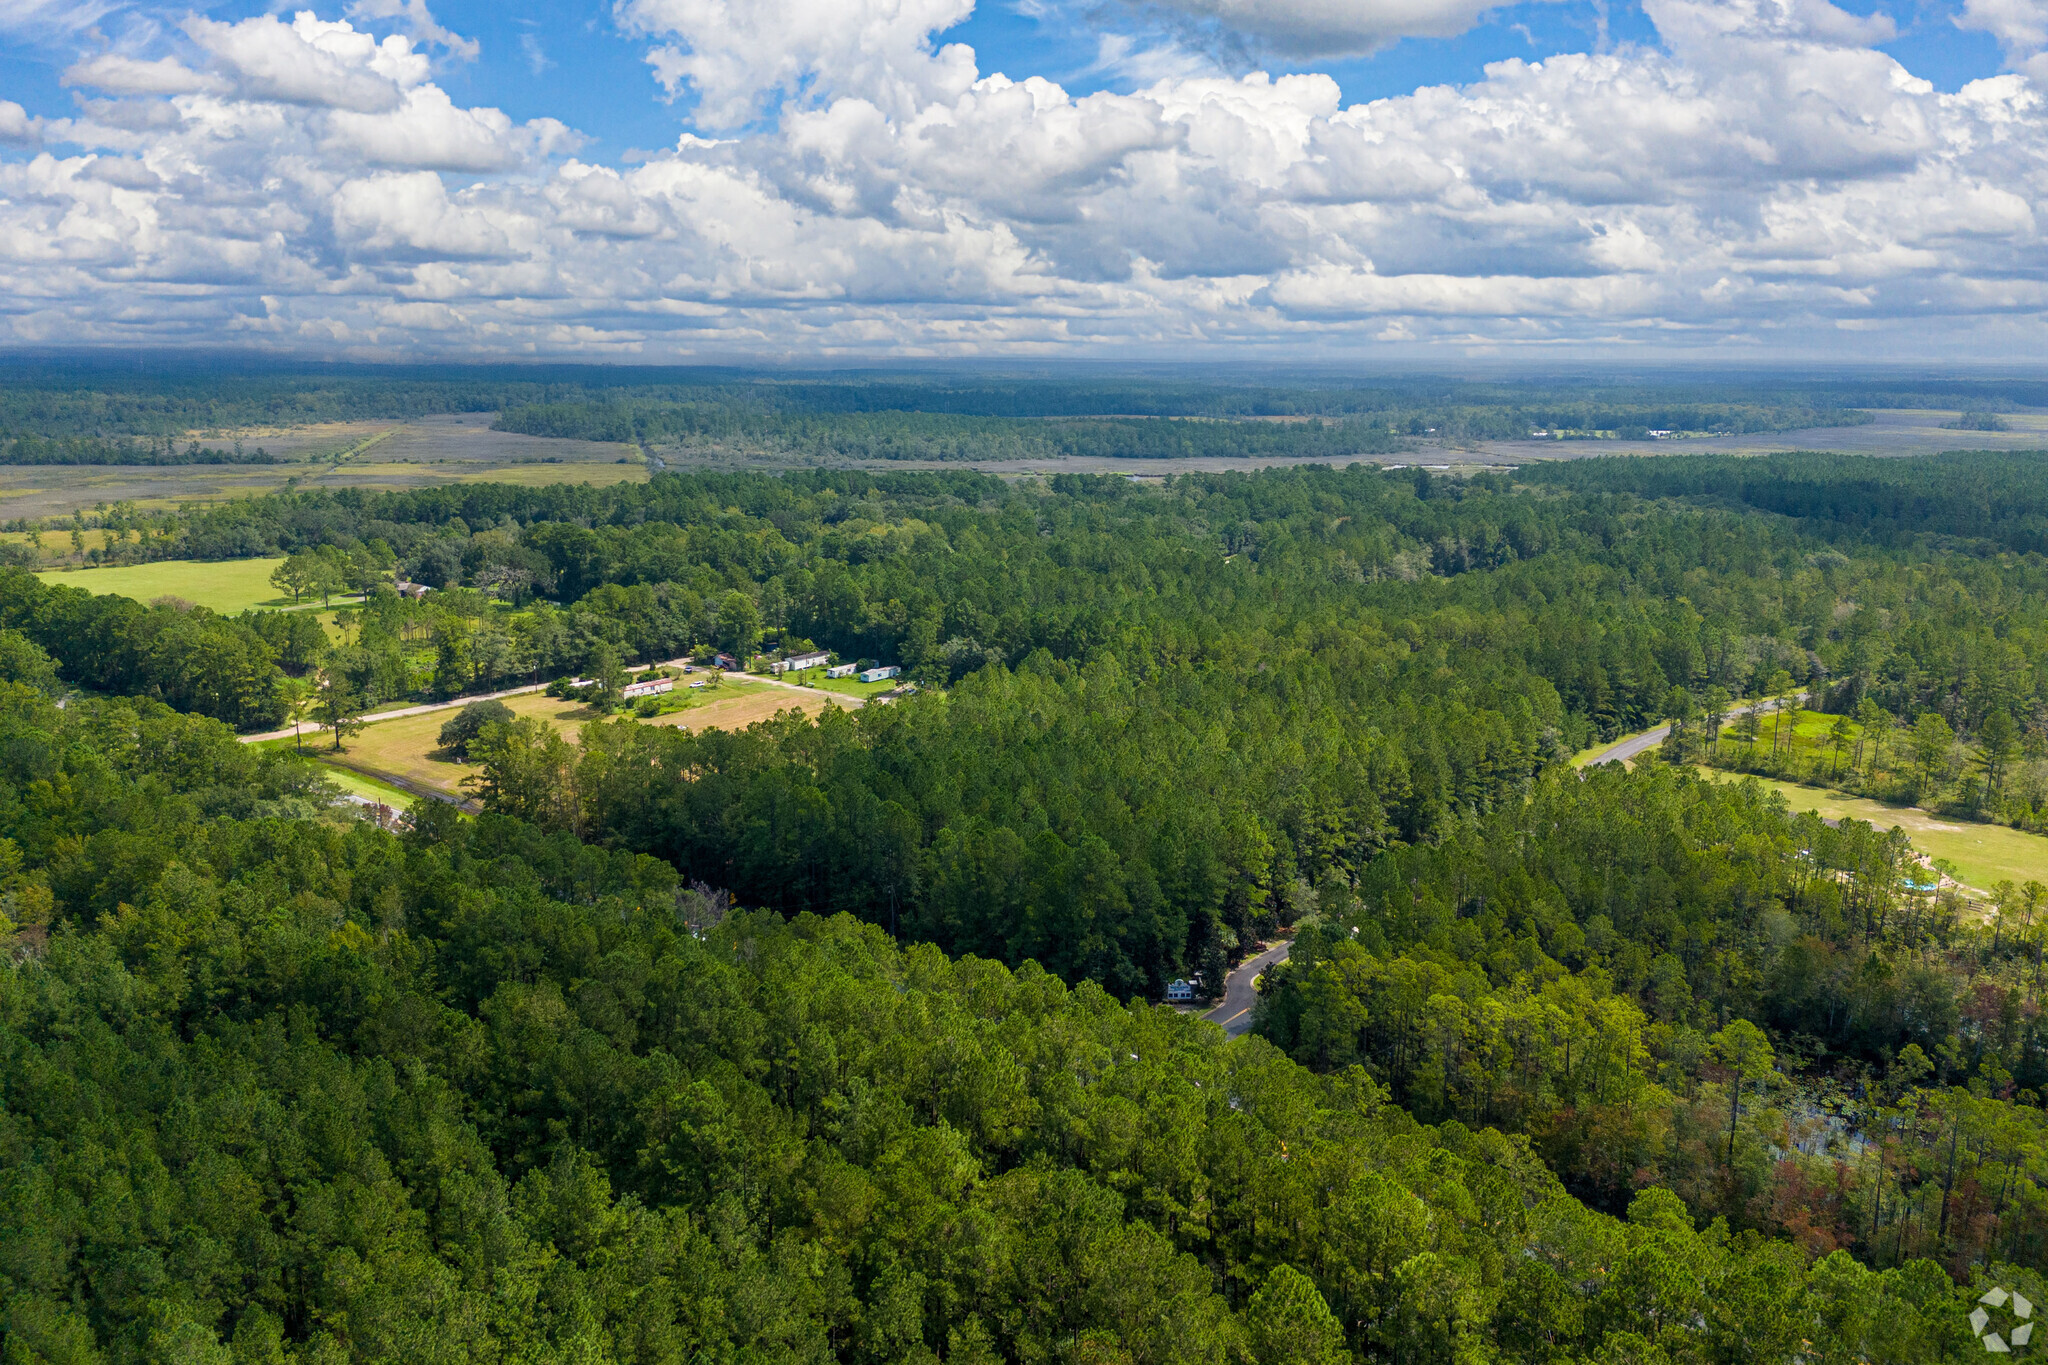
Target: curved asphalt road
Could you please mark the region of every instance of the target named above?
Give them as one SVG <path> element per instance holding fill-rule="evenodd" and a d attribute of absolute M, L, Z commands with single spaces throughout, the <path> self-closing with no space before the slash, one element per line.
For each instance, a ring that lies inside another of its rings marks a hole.
<path fill-rule="evenodd" d="M 1226 976 L 1224 1000 L 1202 1017 L 1223 1027 L 1228 1037 L 1236 1037 L 1247 1031 L 1252 1023 L 1252 1009 L 1257 997 L 1254 985 L 1257 978 L 1268 966 L 1287 959 L 1291 945 L 1284 941 L 1245 961 Z"/>
<path fill-rule="evenodd" d="M 1625 738 L 1587 759 L 1581 766 L 1588 767 L 1607 762 L 1630 762 L 1645 752 L 1661 745 L 1670 732 L 1671 726 L 1667 723 L 1650 730 Z M 1771 704 L 1773 699 L 1766 699 L 1732 707 L 1726 716 L 1729 721 L 1752 710 L 1760 710 Z"/>

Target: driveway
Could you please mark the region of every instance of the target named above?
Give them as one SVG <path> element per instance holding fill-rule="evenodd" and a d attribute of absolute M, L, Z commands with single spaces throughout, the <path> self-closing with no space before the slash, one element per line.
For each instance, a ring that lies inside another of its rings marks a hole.
<path fill-rule="evenodd" d="M 1249 1030 L 1252 1020 L 1252 1010 L 1257 998 L 1254 982 L 1267 967 L 1287 959 L 1291 945 L 1284 941 L 1246 960 L 1228 974 L 1222 1001 L 1202 1017 L 1223 1027 L 1228 1037 L 1236 1037 Z"/>

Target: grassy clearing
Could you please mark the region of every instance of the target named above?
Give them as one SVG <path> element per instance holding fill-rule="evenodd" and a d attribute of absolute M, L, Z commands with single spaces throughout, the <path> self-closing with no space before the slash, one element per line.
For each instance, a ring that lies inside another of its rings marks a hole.
<path fill-rule="evenodd" d="M 1765 785 L 1784 794 L 1794 811 L 1814 810 L 1827 819 L 1851 818 L 1868 822 L 1881 830 L 1896 826 L 1904 830 L 1919 851 L 1954 864 L 1962 880 L 1976 890 L 1986 891 L 1999 880 L 2009 879 L 2017 883 L 2034 878 L 2048 883 L 2048 838 L 2003 826 L 1945 820 L 1918 808 L 1893 806 L 1816 787 L 1758 778 Z M 1698 770 L 1714 781 L 1744 781 L 1744 775 L 1705 768 Z"/>
<path fill-rule="evenodd" d="M 784 680 L 799 685 L 865 699 L 896 688 L 904 681 L 901 677 L 872 683 L 862 683 L 851 677 L 836 679 L 827 679 L 823 668 L 781 675 Z"/>
<path fill-rule="evenodd" d="M 625 712 L 615 717 L 602 717 L 577 700 L 552 698 L 536 692 L 503 699 L 516 716 L 544 720 L 575 742 L 584 724 L 622 717 L 653 725 L 673 725 L 694 730 L 713 727 L 735 729 L 764 720 L 785 709 L 814 714 L 830 703 L 824 698 L 736 680 L 692 694 L 674 709 L 646 720 Z M 372 723 L 348 741 L 344 758 L 350 768 L 367 773 L 382 773 L 450 794 L 460 794 L 462 780 L 480 770 L 437 754 L 439 729 L 457 713 L 451 708 Z M 307 746 L 326 753 L 333 740 L 324 734 Z"/>
<path fill-rule="evenodd" d="M 290 599 L 270 584 L 269 576 L 282 561 L 281 557 L 222 561 L 166 560 L 146 564 L 82 570 L 39 572 L 38 577 L 49 583 L 82 588 L 95 593 L 121 595 L 145 602 L 170 594 L 223 614 L 235 614 L 252 607 L 291 606 Z"/>
<path fill-rule="evenodd" d="M 323 762 L 324 775 L 343 791 L 404 810 L 419 798 L 412 793 L 367 775 L 330 762 Z"/>
<path fill-rule="evenodd" d="M 478 771 L 476 767 L 437 755 L 439 729 L 457 713 L 453 708 L 374 722 L 346 742 L 346 760 L 352 768 L 395 776 L 447 793 L 460 793 L 462 780 Z M 580 703 L 530 693 L 504 700 L 517 716 L 542 718 L 572 736 L 595 714 Z M 318 742 L 323 751 L 332 745 L 332 737 L 323 735 Z"/>
<path fill-rule="evenodd" d="M 726 695 L 686 711 L 658 717 L 646 723 L 672 725 L 695 731 L 711 728 L 734 730 L 771 718 L 779 712 L 793 710 L 812 717 L 834 703 L 825 697 L 772 687 L 759 687 L 739 696 Z"/>
<path fill-rule="evenodd" d="M 62 562 L 74 556 L 74 546 L 69 529 L 42 531 L 39 563 Z M 86 551 L 106 549 L 113 539 L 112 533 L 102 528 L 86 528 L 79 532 L 80 541 L 76 549 Z M 34 542 L 30 532 L 0 532 L 0 542 L 34 547 Z"/>

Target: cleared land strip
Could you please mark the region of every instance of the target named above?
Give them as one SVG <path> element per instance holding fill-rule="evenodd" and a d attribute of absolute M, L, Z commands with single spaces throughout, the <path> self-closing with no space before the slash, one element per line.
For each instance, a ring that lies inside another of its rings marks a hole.
<path fill-rule="evenodd" d="M 1954 865 L 1965 892 L 1982 898 L 2000 880 L 2048 882 L 2048 838 L 2002 825 L 1943 819 L 1922 808 L 1890 805 L 1825 788 L 1758 776 L 1754 779 L 1784 794 L 1794 811 L 1814 810 L 1831 824 L 1845 818 L 1861 820 L 1881 829 L 1902 828 L 1919 852 Z M 1668 724 L 1617 740 L 1574 758 L 1575 766 L 1585 767 L 1604 762 L 1632 762 L 1661 743 L 1669 729 Z M 1709 780 L 1735 782 L 1754 775 L 1696 765 Z"/>
<path fill-rule="evenodd" d="M 363 719 L 367 726 L 408 717 L 456 709 L 478 701 L 500 700 L 544 691 L 547 684 L 531 684 L 484 694 L 467 695 L 443 702 L 427 703 L 368 714 Z M 859 708 L 866 700 L 857 696 L 807 687 L 772 678 L 744 675 L 746 684 L 784 688 L 851 708 Z M 325 732 L 326 726 L 310 721 L 298 728 L 286 728 L 238 737 L 245 743 L 263 742 L 300 735 L 309 736 Z M 681 723 L 682 712 L 652 718 L 650 723 L 663 724 Z M 679 667 L 688 660 L 676 659 L 652 666 Z"/>
<path fill-rule="evenodd" d="M 616 719 L 693 729 L 712 727 L 739 729 L 792 709 L 813 717 L 828 706 L 858 708 L 863 699 L 762 678 L 736 678 L 722 687 L 724 693 L 658 716 L 604 715 L 593 711 L 576 698 L 547 697 L 541 687 L 531 686 L 394 710 L 372 718 L 341 753 L 312 751 L 310 756 L 346 771 L 382 781 L 414 795 L 431 797 L 475 809 L 463 788 L 463 781 L 481 771 L 479 766 L 450 759 L 439 751 L 439 733 L 445 713 L 480 700 L 502 700 L 517 717 L 546 721 L 574 742 L 584 725 Z M 244 737 L 246 742 L 292 739 L 291 729 Z M 311 727 L 304 733 L 310 739 L 319 727 Z"/>

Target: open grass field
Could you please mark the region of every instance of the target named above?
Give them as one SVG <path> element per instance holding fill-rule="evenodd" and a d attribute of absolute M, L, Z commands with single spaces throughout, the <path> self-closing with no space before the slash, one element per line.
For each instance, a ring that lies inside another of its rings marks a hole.
<path fill-rule="evenodd" d="M 223 614 L 234 614 L 253 607 L 282 607 L 291 605 L 289 597 L 278 592 L 267 580 L 282 558 L 219 561 L 165 560 L 146 564 L 82 570 L 39 572 L 38 577 L 49 583 L 82 588 L 97 594 L 118 594 L 146 602 L 163 595 L 176 596 Z"/>
<path fill-rule="evenodd" d="M 462 780 L 478 771 L 477 767 L 437 755 L 439 729 L 456 714 L 453 708 L 372 723 L 347 742 L 344 760 L 349 767 L 370 775 L 385 774 L 451 794 L 460 793 Z M 644 724 L 673 725 L 691 729 L 711 728 L 738 729 L 792 709 L 811 716 L 830 703 L 824 698 L 737 680 L 725 683 L 681 708 L 646 720 L 621 713 Z M 607 721 L 576 700 L 552 698 L 537 692 L 504 699 L 516 716 L 546 720 L 574 742 L 585 723 Z M 332 741 L 324 736 L 308 742 L 324 751 Z"/>
<path fill-rule="evenodd" d="M 390 805 L 403 811 L 417 799 L 413 794 L 386 782 L 328 761 L 323 761 L 322 765 L 329 780 L 346 792 Z"/>
<path fill-rule="evenodd" d="M 730 730 L 742 728 L 770 718 L 782 711 L 795 710 L 812 717 L 832 703 L 818 695 L 795 692 L 783 688 L 759 687 L 742 695 L 725 695 L 702 703 L 688 710 L 659 716 L 645 723 L 671 725 L 691 730 L 714 728 Z"/>
<path fill-rule="evenodd" d="M 2034 878 L 2048 883 L 2048 838 L 2007 827 L 1942 819 L 1918 808 L 1893 806 L 1820 788 L 1758 778 L 1761 783 L 1784 794 L 1794 811 L 1814 810 L 1827 819 L 1851 818 L 1868 822 L 1880 830 L 1901 827 L 1919 851 L 1954 864 L 1963 881 L 1974 890 L 1987 891 L 1999 880 L 2008 879 L 2018 883 Z M 1744 775 L 1709 769 L 1699 770 L 1714 781 L 1744 781 Z"/>
<path fill-rule="evenodd" d="M 1851 818 L 1868 822 L 1879 829 L 1902 828 L 1920 852 L 1950 862 L 1970 889 L 1985 892 L 1999 880 L 2022 882 L 2031 878 L 2048 882 L 2048 838 L 2003 826 L 1943 819 L 1917 807 L 1895 806 L 1819 787 L 1758 777 L 1754 779 L 1784 794 L 1794 811 L 1814 810 L 1827 819 Z M 1803 711 L 1798 718 L 1801 749 L 1810 749 L 1823 741 L 1835 717 Z M 1697 770 L 1713 781 L 1741 781 L 1748 775 L 1703 766 Z M 1618 741 L 1610 740 L 1574 756 L 1573 763 L 1580 766 Z M 1762 744 L 1769 743 L 1769 722 L 1765 722 Z"/>

